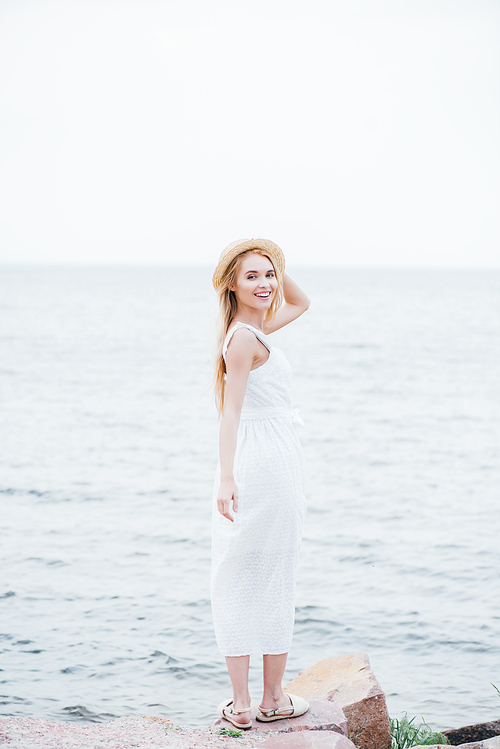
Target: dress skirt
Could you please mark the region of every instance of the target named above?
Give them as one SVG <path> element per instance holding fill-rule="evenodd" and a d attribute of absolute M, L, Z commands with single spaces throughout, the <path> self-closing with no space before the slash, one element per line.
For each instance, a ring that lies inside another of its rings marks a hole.
<path fill-rule="evenodd" d="M 217 511 L 216 501 L 220 480 L 220 469 L 217 470 L 214 489 L 211 586 L 213 619 L 218 646 L 224 656 L 233 656 L 287 653 L 291 648 L 295 609 L 294 598 L 296 570 L 306 506 L 304 491 L 304 472 L 303 457 L 294 417 L 290 410 L 278 409 L 275 413 L 287 413 L 282 416 L 273 415 L 273 409 L 262 409 L 249 417 L 242 414 L 238 434 L 234 466 L 234 476 L 239 492 L 239 509 L 232 524 Z"/>

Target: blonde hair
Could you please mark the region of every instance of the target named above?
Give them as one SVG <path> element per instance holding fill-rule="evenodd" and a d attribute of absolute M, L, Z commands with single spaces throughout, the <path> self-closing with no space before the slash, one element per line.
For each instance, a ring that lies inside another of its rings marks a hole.
<path fill-rule="evenodd" d="M 220 417 L 224 409 L 225 379 L 226 367 L 222 352 L 224 341 L 231 324 L 236 315 L 238 306 L 236 295 L 231 289 L 235 284 L 238 271 L 244 256 L 254 253 L 268 258 L 273 266 L 278 285 L 276 293 L 263 321 L 270 322 L 275 316 L 283 301 L 283 277 L 277 270 L 270 256 L 264 251 L 257 249 L 249 249 L 236 256 L 229 264 L 225 271 L 218 289 L 219 313 L 216 328 L 216 344 L 214 362 L 213 384 L 215 401 Z"/>

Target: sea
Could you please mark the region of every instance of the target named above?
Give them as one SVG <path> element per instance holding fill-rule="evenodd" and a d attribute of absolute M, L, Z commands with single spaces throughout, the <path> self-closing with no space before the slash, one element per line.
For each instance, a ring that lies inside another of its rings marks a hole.
<path fill-rule="evenodd" d="M 179 725 L 204 726 L 216 719 L 218 703 L 231 695 L 229 680 L 214 638 L 209 597 L 211 502 L 217 455 L 218 424 L 210 387 L 216 305 L 209 267 L 95 266 L 25 266 L 0 267 L 0 713 L 90 723 L 132 714 L 162 716 Z M 385 694 L 391 717 L 414 716 L 439 730 L 500 718 L 500 644 L 500 272 L 481 270 L 296 268 L 289 271 L 313 301 L 308 312 L 271 338 L 290 360 L 294 377 L 294 399 L 305 425 L 300 434 L 306 459 L 308 511 L 298 573 L 295 634 L 284 680 L 323 659 L 364 651 Z M 251 692 L 254 705 L 261 697 L 261 664 L 256 657 L 251 664 Z"/>

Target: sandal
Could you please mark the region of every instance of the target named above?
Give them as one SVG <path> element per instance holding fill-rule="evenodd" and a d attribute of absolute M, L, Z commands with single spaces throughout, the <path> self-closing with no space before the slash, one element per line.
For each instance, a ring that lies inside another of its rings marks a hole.
<path fill-rule="evenodd" d="M 266 709 L 260 706 L 256 718 L 259 722 L 270 722 L 285 719 L 294 718 L 304 714 L 309 708 L 309 702 L 300 697 L 286 693 L 285 694 L 290 700 L 291 705 L 272 709 Z"/>
<path fill-rule="evenodd" d="M 236 720 L 233 720 L 231 716 L 240 714 L 251 711 L 251 707 L 237 710 L 229 706 L 233 704 L 233 699 L 229 699 L 219 704 L 218 711 L 221 717 L 229 722 L 234 726 L 239 729 L 244 729 L 244 730 L 252 728 L 252 722 L 244 723 L 237 722 Z"/>

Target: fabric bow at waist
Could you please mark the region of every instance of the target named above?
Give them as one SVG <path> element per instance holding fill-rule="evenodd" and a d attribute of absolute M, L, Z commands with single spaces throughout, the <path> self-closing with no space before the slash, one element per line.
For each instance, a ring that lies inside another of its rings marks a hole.
<path fill-rule="evenodd" d="M 301 426 L 305 425 L 299 414 L 299 409 L 275 408 L 259 408 L 261 409 L 243 410 L 240 415 L 240 420 L 251 420 L 277 418 L 291 418 L 294 423 Z"/>

